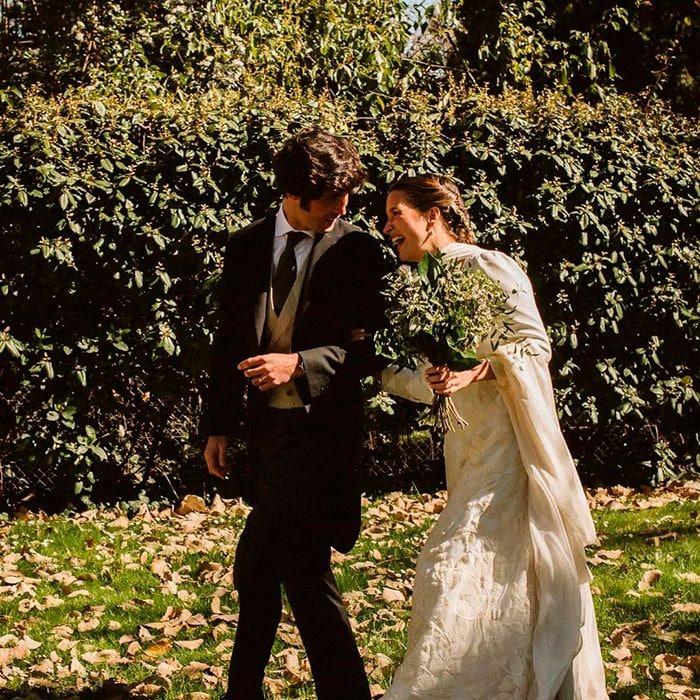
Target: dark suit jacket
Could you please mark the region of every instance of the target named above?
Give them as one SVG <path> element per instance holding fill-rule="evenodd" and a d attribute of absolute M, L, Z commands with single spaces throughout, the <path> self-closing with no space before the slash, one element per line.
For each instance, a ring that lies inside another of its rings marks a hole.
<path fill-rule="evenodd" d="M 345 552 L 352 547 L 360 528 L 360 497 L 356 472 L 361 448 L 363 411 L 360 378 L 378 368 L 371 340 L 350 344 L 351 328 L 377 329 L 384 324 L 383 302 L 381 297 L 382 279 L 388 268 L 381 244 L 369 235 L 339 220 L 333 229 L 318 240 L 311 254 L 306 280 L 296 317 L 291 351 L 302 354 L 307 375 L 295 381 L 300 395 L 310 407 L 309 420 L 318 439 L 314 441 L 319 464 L 313 488 L 302 492 L 290 490 L 288 498 L 305 499 L 319 511 L 314 515 L 327 531 L 331 545 Z M 216 336 L 205 424 L 207 435 L 237 434 L 242 423 L 247 426 L 251 476 L 254 482 L 256 471 L 256 441 L 264 440 L 264 433 L 257 429 L 265 412 L 266 396 L 261 392 L 251 387 L 236 366 L 241 360 L 266 351 L 261 347 L 270 277 L 275 217 L 268 216 L 233 234 L 227 246 L 219 296 L 220 325 Z"/>

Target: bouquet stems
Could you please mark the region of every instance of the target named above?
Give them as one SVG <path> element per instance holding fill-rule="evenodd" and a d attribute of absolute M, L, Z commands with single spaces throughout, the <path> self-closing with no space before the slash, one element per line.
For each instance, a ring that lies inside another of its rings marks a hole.
<path fill-rule="evenodd" d="M 459 413 L 451 397 L 436 394 L 431 405 L 430 415 L 431 421 L 441 429 L 443 433 L 450 431 L 454 432 L 457 428 L 464 429 L 469 424 Z"/>

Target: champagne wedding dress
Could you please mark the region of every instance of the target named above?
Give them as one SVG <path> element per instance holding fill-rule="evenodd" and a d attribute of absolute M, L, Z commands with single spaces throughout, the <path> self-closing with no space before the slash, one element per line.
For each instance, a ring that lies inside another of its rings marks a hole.
<path fill-rule="evenodd" d="M 504 254 L 455 242 L 441 251 L 446 259 L 462 259 L 467 267 L 482 270 L 506 291 L 512 311 L 507 339 L 494 350 L 487 341 L 478 350 L 490 362 L 497 379 L 480 381 L 453 395 L 457 408 L 469 424 L 467 429 L 446 433 L 444 443 L 448 501 L 417 560 L 412 610 L 406 655 L 383 700 L 600 700 L 607 697 L 584 549 L 596 536 L 581 484 L 559 428 L 548 367 L 550 348 L 528 278 L 515 262 Z M 388 369 L 383 374 L 384 389 L 412 400 L 430 403 L 434 397 L 424 380 L 422 371 Z"/>

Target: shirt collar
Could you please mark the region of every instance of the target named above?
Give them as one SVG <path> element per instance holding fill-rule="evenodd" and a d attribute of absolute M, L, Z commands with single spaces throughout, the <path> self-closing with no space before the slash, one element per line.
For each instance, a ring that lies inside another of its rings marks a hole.
<path fill-rule="evenodd" d="M 289 224 L 284 213 L 281 203 L 276 215 L 275 226 L 275 237 L 278 238 L 286 235 L 291 231 L 301 229 L 296 229 Z M 308 230 L 300 230 L 304 233 L 311 239 L 315 239 L 315 232 Z"/>

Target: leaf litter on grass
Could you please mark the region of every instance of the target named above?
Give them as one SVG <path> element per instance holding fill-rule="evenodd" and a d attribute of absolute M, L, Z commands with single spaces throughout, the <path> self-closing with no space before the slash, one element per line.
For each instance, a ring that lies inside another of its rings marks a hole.
<path fill-rule="evenodd" d="M 237 618 L 237 597 L 232 589 L 231 568 L 236 541 L 248 509 L 242 502 L 216 499 L 208 506 L 198 496 L 188 496 L 174 509 L 156 509 L 143 505 L 131 515 L 119 508 L 88 511 L 68 519 L 27 513 L 18 521 L 0 523 L 0 689 L 47 688 L 70 692 L 109 690 L 113 697 L 214 698 L 222 691 Z M 422 495 L 396 492 L 364 502 L 364 526 L 359 543 L 350 554 L 332 554 L 375 697 L 382 693 L 403 653 L 412 592 L 414 558 L 446 502 L 446 494 Z M 619 617 L 603 642 L 612 692 L 637 692 L 636 697 L 681 698 L 699 697 L 697 653 L 678 653 L 679 645 L 698 650 L 698 633 L 676 626 L 674 621 L 698 615 L 697 598 L 673 599 L 666 613 L 631 622 Z M 591 549 L 590 562 L 596 573 L 595 587 L 606 588 L 605 576 L 629 578 L 628 589 L 609 601 L 598 591 L 596 606 L 613 609 L 631 593 L 643 603 L 664 597 L 661 587 L 676 584 L 694 589 L 700 578 L 697 569 L 681 568 L 669 573 L 653 556 L 647 561 L 631 560 L 628 546 L 604 546 L 611 533 L 603 533 L 600 547 Z M 286 606 L 265 684 L 270 698 L 314 698 L 308 660 L 291 614 Z M 620 487 L 588 493 L 597 518 L 616 513 L 623 518 L 628 511 L 655 512 L 699 498 L 700 484 L 688 482 L 663 489 L 636 491 Z M 659 552 L 683 539 L 683 533 L 673 538 L 675 520 L 667 514 L 636 531 L 647 550 Z"/>
<path fill-rule="evenodd" d="M 611 697 L 641 698 L 700 698 L 700 676 L 697 657 L 700 648 L 698 590 L 700 562 L 698 504 L 700 486 L 698 482 L 674 482 L 661 488 L 636 491 L 622 487 L 599 489 L 588 494 L 597 521 L 601 548 L 592 550 L 588 561 L 594 566 L 594 588 L 600 628 L 608 633 L 602 641 L 609 683 L 612 675 Z M 617 623 L 610 629 L 610 617 L 615 617 Z"/>

